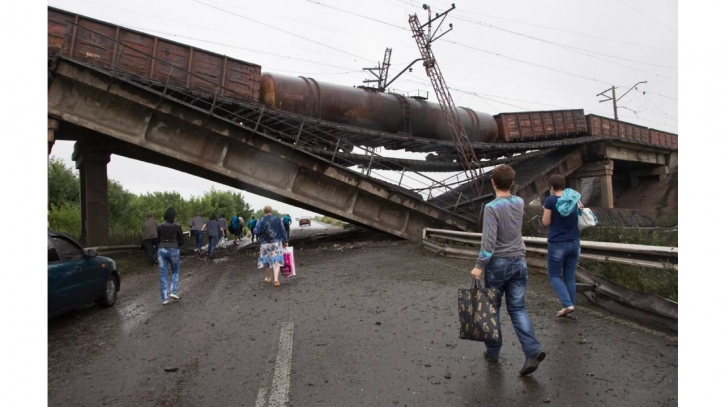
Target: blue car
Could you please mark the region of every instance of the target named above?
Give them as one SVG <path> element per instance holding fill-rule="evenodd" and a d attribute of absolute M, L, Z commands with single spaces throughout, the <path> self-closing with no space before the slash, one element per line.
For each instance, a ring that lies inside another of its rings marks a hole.
<path fill-rule="evenodd" d="M 85 250 L 72 239 L 62 234 L 48 231 L 48 318 L 53 317 L 94 301 L 103 307 L 110 307 L 115 304 L 120 286 L 120 278 L 116 262 L 109 258 L 98 256 L 97 251 L 93 249 Z"/>

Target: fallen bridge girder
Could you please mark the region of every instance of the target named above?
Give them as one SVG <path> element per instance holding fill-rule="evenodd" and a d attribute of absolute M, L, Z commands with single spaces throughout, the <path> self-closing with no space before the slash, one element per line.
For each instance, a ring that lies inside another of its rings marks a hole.
<path fill-rule="evenodd" d="M 106 136 L 167 157 L 175 168 L 188 172 L 190 166 L 205 170 L 195 172 L 209 178 L 211 173 L 218 174 L 220 182 L 303 207 L 412 240 L 419 240 L 424 227 L 445 227 L 465 230 L 472 227 L 471 221 L 397 191 L 376 180 L 331 163 L 245 127 L 176 101 L 166 99 L 161 93 L 116 79 L 112 80 L 107 74 L 67 61 L 59 61 L 54 70 L 54 80 L 49 89 L 48 112 L 50 116 Z"/>

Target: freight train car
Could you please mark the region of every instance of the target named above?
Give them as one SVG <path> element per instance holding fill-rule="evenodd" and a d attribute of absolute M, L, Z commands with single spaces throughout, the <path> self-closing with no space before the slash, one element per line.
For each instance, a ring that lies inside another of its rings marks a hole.
<path fill-rule="evenodd" d="M 154 36 L 101 21 L 48 7 L 48 56 L 52 57 L 62 54 L 69 58 L 93 65 L 103 69 L 111 69 L 117 61 L 119 74 L 187 88 L 200 94 L 214 95 L 220 86 L 224 88 L 217 97 L 250 100 L 259 100 L 261 66 Z"/>
<path fill-rule="evenodd" d="M 397 94 L 319 82 L 311 78 L 287 76 L 261 72 L 261 66 L 58 9 L 48 7 L 48 55 L 51 59 L 59 55 L 144 82 L 174 86 L 201 98 L 260 103 L 270 108 L 352 126 L 395 134 L 400 133 L 426 139 L 452 140 L 445 114 L 439 104 Z M 677 135 L 589 114 L 585 118 L 583 109 L 502 113 L 495 116 L 463 107 L 457 107 L 457 115 L 471 142 L 525 142 L 543 139 L 555 139 L 593 135 L 670 149 L 677 149 Z M 322 148 L 334 148 L 336 144 L 327 140 Z M 353 146 L 342 142 L 343 151 L 351 151 Z M 453 156 L 432 157 L 431 159 L 454 160 Z M 366 145 L 365 140 L 358 139 L 359 145 Z"/>

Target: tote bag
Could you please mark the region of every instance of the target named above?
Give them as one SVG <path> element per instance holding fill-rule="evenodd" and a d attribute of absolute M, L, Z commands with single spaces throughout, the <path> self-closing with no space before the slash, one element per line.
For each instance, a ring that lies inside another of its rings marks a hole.
<path fill-rule="evenodd" d="M 578 203 L 578 227 L 580 231 L 588 227 L 592 227 L 598 225 L 598 219 L 594 213 L 590 208 L 584 208 L 580 200 Z"/>
<path fill-rule="evenodd" d="M 458 307 L 460 324 L 459 337 L 463 339 L 484 342 L 491 344 L 500 344 L 500 332 L 497 322 L 497 311 L 495 305 L 498 294 L 498 290 L 491 288 L 481 288 L 481 281 L 474 278 L 471 289 L 458 289 Z"/>

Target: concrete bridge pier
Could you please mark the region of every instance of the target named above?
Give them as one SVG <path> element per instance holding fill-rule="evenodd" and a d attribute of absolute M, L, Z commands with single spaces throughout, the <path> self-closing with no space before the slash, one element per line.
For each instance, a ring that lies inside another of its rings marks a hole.
<path fill-rule="evenodd" d="M 75 162 L 80 175 L 81 237 L 81 244 L 85 246 L 109 246 L 109 219 L 107 165 L 110 160 L 110 153 L 104 150 L 97 145 L 83 141 L 75 142 L 72 158 Z"/>
<path fill-rule="evenodd" d="M 605 160 L 599 162 L 586 164 L 570 175 L 568 176 L 570 187 L 581 192 L 581 179 L 586 178 L 595 177 L 599 179 L 601 187 L 601 208 L 614 208 L 614 196 L 612 178 L 614 170 L 614 164 L 612 160 Z"/>
<path fill-rule="evenodd" d="M 55 131 L 59 128 L 59 124 L 58 120 L 50 118 L 48 118 L 48 155 L 50 155 L 53 146 L 56 138 L 55 137 Z"/>

